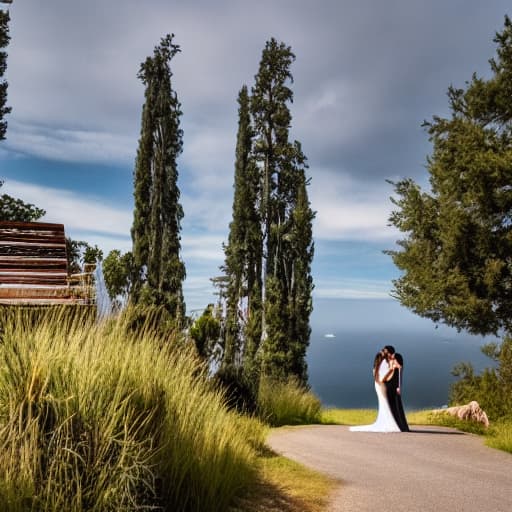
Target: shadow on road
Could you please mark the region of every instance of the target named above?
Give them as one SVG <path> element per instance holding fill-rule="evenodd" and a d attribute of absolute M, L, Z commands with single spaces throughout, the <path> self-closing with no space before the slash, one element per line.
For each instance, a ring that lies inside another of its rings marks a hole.
<path fill-rule="evenodd" d="M 464 432 L 462 432 L 454 430 L 448 430 L 426 429 L 419 429 L 413 428 L 415 429 L 410 429 L 410 433 L 432 434 L 457 435 L 464 435 Z"/>

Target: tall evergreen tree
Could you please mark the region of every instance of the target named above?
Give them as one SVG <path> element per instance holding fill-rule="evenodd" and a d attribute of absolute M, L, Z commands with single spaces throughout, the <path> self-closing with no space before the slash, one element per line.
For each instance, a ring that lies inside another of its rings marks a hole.
<path fill-rule="evenodd" d="M 296 376 L 303 383 L 307 383 L 307 374 L 306 353 L 311 332 L 309 321 L 312 310 L 312 301 L 313 281 L 311 270 L 314 252 L 312 225 L 314 214 L 310 206 L 306 187 L 307 183 L 303 172 L 299 172 L 299 180 L 296 201 L 291 213 L 290 226 L 288 240 L 289 246 L 287 251 L 289 255 L 285 263 L 289 294 L 288 301 L 289 316 L 290 320 L 288 337 L 290 341 L 288 359 L 290 363 L 288 372 Z"/>
<path fill-rule="evenodd" d="M 306 240 L 311 230 L 313 214 L 309 208 L 305 179 L 306 159 L 298 142 L 289 142 L 289 132 L 292 117 L 288 106 L 293 100 L 293 93 L 289 86 L 294 80 L 289 68 L 296 58 L 290 47 L 271 38 L 265 45 L 252 92 L 251 110 L 256 134 L 254 148 L 254 156 L 261 173 L 261 191 L 260 205 L 264 243 L 263 286 L 262 302 L 263 306 L 261 360 L 263 373 L 282 378 L 292 375 L 307 383 L 305 353 L 309 340 L 309 327 L 298 333 L 297 304 L 297 294 L 306 293 L 298 302 L 305 301 L 309 306 L 299 310 L 308 326 L 311 302 L 311 288 L 298 286 L 299 281 L 305 283 L 311 280 L 310 265 L 312 257 L 312 239 Z M 295 223 L 300 217 L 302 221 L 308 219 L 301 235 L 305 237 L 302 244 L 293 234 Z M 303 210 L 300 214 L 295 210 L 298 206 Z M 297 266 L 298 260 L 306 263 Z"/>
<path fill-rule="evenodd" d="M 251 125 L 249 106 L 249 97 L 247 87 L 243 86 L 238 96 L 239 110 L 239 120 L 236 151 L 233 210 L 233 219 L 230 225 L 228 244 L 225 248 L 225 262 L 224 271 L 228 277 L 225 340 L 223 365 L 242 366 L 242 349 L 246 349 L 248 358 L 253 360 L 255 353 L 255 340 L 253 335 L 249 333 L 251 339 L 244 348 L 243 340 L 247 334 L 245 327 L 248 317 L 259 314 L 257 303 L 253 304 L 252 295 L 255 289 L 261 289 L 258 265 L 261 258 L 261 243 L 259 214 L 257 210 L 258 184 L 258 172 L 251 155 L 253 132 Z"/>
<path fill-rule="evenodd" d="M 250 116 L 247 110 L 248 98 L 246 88 L 242 89 L 239 99 L 240 106 L 233 214 L 224 268 L 229 280 L 228 286 L 226 343 L 224 360 L 226 364 L 238 363 L 235 354 L 239 356 L 244 374 L 251 382 L 257 382 L 260 373 L 284 379 L 295 375 L 304 385 L 307 381 L 305 354 L 309 341 L 309 321 L 312 289 L 311 264 L 313 255 L 312 226 L 313 213 L 310 208 L 307 196 L 305 173 L 307 163 L 299 142 L 289 142 L 291 115 L 288 105 L 294 98 L 288 84 L 294 80 L 289 69 L 295 57 L 290 48 L 272 38 L 265 46 L 250 100 Z M 248 311 L 241 326 L 239 319 L 239 310 Z"/>
<path fill-rule="evenodd" d="M 7 100 L 7 90 L 8 86 L 7 81 L 1 79 L 0 84 L 0 140 L 4 140 L 7 128 L 7 123 L 4 119 L 4 116 L 8 114 L 11 110 L 11 108 L 6 106 Z M 10 40 L 9 31 L 9 25 L 10 17 L 8 11 L 0 10 L 0 49 L 6 48 Z M 7 68 L 7 53 L 3 49 L 0 53 L 0 79 L 3 77 Z"/>
<path fill-rule="evenodd" d="M 136 270 L 136 276 L 132 291 L 132 300 L 136 303 L 164 306 L 178 320 L 184 317 L 185 308 L 182 290 L 182 283 L 185 277 L 185 267 L 180 258 L 180 233 L 183 211 L 179 201 L 180 194 L 177 183 L 178 175 L 176 159 L 182 150 L 182 131 L 179 127 L 180 104 L 171 84 L 171 60 L 181 49 L 173 43 L 173 35 L 167 35 L 154 50 L 154 54 L 142 63 L 138 76 L 145 86 L 145 101 L 142 114 L 141 130 L 134 174 L 134 188 L 135 206 L 132 233 L 134 266 Z"/>
<path fill-rule="evenodd" d="M 512 176 L 512 24 L 506 16 L 504 30 L 496 35 L 497 58 L 490 61 L 493 76 L 486 80 L 474 75 L 464 90 L 450 87 L 448 91 L 451 113 L 449 118 L 434 117 L 432 122 L 425 124 L 434 147 L 427 166 L 430 176 L 431 192 L 425 192 L 409 178 L 395 184 L 397 209 L 389 220 L 407 236 L 399 242 L 401 251 L 388 251 L 403 275 L 395 281 L 395 294 L 400 301 L 419 315 L 477 334 L 494 334 L 503 329 L 510 332 L 512 328 Z"/>

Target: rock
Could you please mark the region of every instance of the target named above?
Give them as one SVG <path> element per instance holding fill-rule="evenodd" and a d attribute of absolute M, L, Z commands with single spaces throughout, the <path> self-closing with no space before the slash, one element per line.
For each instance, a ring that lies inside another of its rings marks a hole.
<path fill-rule="evenodd" d="M 432 411 L 435 413 L 447 413 L 458 418 L 457 419 L 474 421 L 483 424 L 487 429 L 489 425 L 489 421 L 487 415 L 476 401 L 471 401 L 470 403 L 465 405 L 445 408 Z"/>

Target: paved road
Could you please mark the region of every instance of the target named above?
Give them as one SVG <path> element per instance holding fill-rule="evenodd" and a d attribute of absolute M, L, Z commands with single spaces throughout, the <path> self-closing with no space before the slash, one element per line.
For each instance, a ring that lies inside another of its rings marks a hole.
<path fill-rule="evenodd" d="M 313 426 L 276 430 L 270 435 L 268 443 L 274 451 L 339 479 L 341 484 L 326 512 L 512 512 L 512 455 L 486 447 L 480 437 L 441 427 L 415 427 L 411 433 L 382 433 L 350 432 L 346 426 Z"/>

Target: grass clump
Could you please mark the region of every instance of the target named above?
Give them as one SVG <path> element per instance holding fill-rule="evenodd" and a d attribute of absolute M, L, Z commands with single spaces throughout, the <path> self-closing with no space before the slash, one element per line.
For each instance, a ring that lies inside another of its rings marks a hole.
<path fill-rule="evenodd" d="M 20 314 L 4 323 L 0 349 L 0 510 L 7 512 L 64 510 L 68 512 L 157 510 L 180 511 L 225 511 L 236 494 L 256 478 L 256 449 L 264 444 L 265 429 L 260 423 L 227 411 L 222 394 L 213 390 L 191 347 L 186 344 L 156 343 L 150 329 L 135 330 L 126 327 L 127 318 L 98 325 L 83 317 L 55 313 L 51 319 L 35 326 Z"/>
<path fill-rule="evenodd" d="M 300 385 L 296 379 L 291 378 L 287 380 L 278 380 L 267 377 L 262 377 L 260 383 L 257 401 L 257 409 L 259 417 L 264 421 L 272 426 L 307 424 L 319 423 L 321 415 L 321 401 L 311 391 Z"/>
<path fill-rule="evenodd" d="M 490 429 L 486 437 L 486 444 L 491 447 L 511 453 L 512 453 L 512 420 L 502 420 L 493 425 Z"/>

